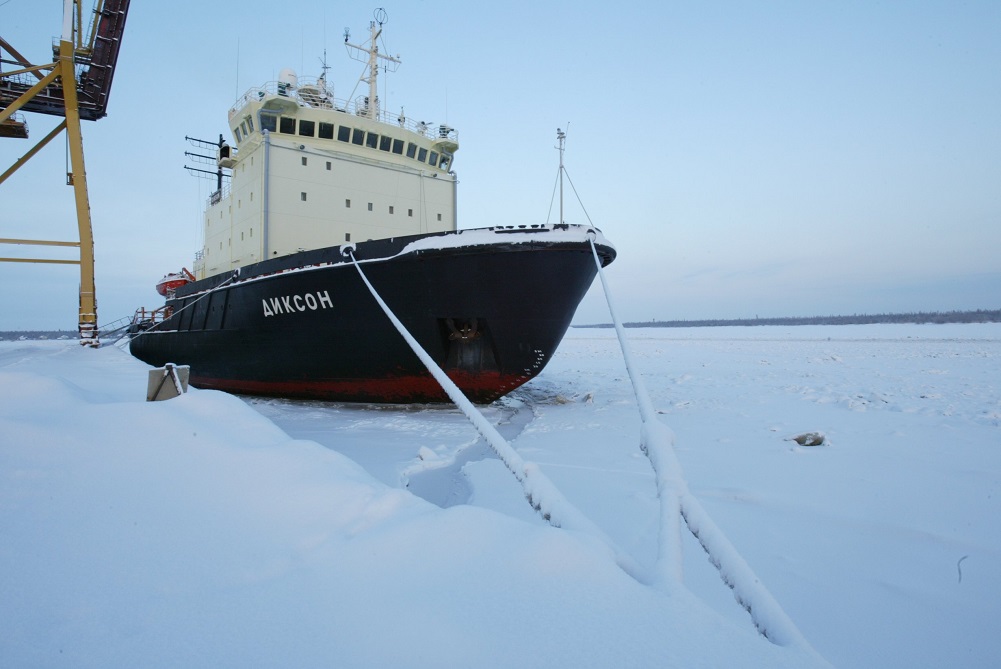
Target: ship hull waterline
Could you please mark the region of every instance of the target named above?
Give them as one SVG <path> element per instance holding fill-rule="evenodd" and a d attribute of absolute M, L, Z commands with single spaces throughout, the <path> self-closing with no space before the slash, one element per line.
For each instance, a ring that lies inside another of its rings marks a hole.
<path fill-rule="evenodd" d="M 186 285 L 169 304 L 174 315 L 131 339 L 132 354 L 155 367 L 171 363 L 191 366 L 191 385 L 242 394 L 355 402 L 420 403 L 448 401 L 447 396 L 384 314 L 339 246 L 245 267 L 237 274 L 222 275 Z M 470 400 L 489 404 L 537 375 L 553 355 L 597 271 L 589 242 L 583 234 L 551 241 L 541 234 L 529 241 L 508 241 L 499 233 L 493 242 L 395 253 L 404 243 L 420 237 L 357 243 L 354 252 L 371 283 L 408 330 Z M 614 259 L 614 249 L 606 243 L 595 243 L 604 265 Z M 434 241 L 460 233 L 425 236 Z"/>

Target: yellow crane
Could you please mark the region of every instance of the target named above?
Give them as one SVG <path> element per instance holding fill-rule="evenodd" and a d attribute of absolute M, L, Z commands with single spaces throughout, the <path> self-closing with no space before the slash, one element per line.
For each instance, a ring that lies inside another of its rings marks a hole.
<path fill-rule="evenodd" d="M 70 159 L 70 171 L 65 182 L 73 187 L 80 241 L 55 241 L 0 238 L 2 244 L 80 247 L 80 260 L 63 260 L 36 258 L 0 258 L 4 262 L 67 263 L 80 265 L 79 331 L 81 345 L 98 346 L 97 306 L 94 275 L 94 250 L 80 120 L 94 121 L 104 117 L 129 6 L 129 0 L 96 0 L 89 32 L 85 36 L 82 0 L 64 0 L 63 27 L 54 62 L 33 65 L 0 35 L 0 137 L 28 139 L 28 128 L 21 111 L 60 116 L 65 119 L 0 175 L 0 185 L 62 131 L 66 130 Z M 16 69 L 3 71 L 3 65 L 14 65 Z"/>

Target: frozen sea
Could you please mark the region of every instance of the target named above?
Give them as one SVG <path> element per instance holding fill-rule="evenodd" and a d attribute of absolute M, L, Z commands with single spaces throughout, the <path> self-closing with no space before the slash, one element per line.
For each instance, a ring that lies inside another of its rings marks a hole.
<path fill-rule="evenodd" d="M 642 575 L 656 564 L 660 507 L 651 465 L 640 449 L 640 418 L 613 329 L 572 329 L 540 377 L 482 411 L 523 458 L 536 466 L 639 567 L 636 574 L 621 569 L 606 545 L 581 532 L 550 527 L 526 502 L 520 486 L 458 410 L 450 405 L 387 406 L 242 398 L 197 389 L 167 402 L 145 403 L 146 366 L 112 345 L 93 352 L 65 342 L 0 342 L 0 667 L 198 666 L 623 666 L 874 667 L 995 666 L 1001 646 L 1001 324 L 627 329 L 634 357 L 661 422 L 671 428 L 687 486 L 817 653 L 771 643 L 759 635 L 694 538 L 685 533 L 682 587 L 660 588 Z M 791 439 L 806 432 L 824 435 L 820 446 L 801 446 Z"/>

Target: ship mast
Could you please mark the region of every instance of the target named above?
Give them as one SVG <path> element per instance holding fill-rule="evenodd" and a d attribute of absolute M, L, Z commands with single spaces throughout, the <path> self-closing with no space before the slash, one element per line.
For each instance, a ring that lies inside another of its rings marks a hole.
<path fill-rule="evenodd" d="M 350 48 L 366 54 L 367 58 L 362 62 L 367 62 L 366 70 L 367 76 L 363 75 L 359 80 L 368 83 L 369 87 L 368 103 L 366 116 L 374 121 L 379 119 L 379 107 L 377 93 L 377 82 L 380 59 L 398 66 L 401 62 L 399 56 L 394 57 L 379 53 L 378 39 L 381 35 L 383 26 L 388 20 L 388 16 L 384 9 L 378 8 L 374 13 L 375 20 L 370 22 L 370 39 L 367 47 L 353 44 L 349 42 L 350 36 L 349 30 L 345 29 L 344 41 L 351 57 L 357 60 L 362 60 L 351 53 Z"/>
<path fill-rule="evenodd" d="M 560 213 L 559 222 L 561 225 L 565 223 L 564 218 L 564 203 L 563 186 L 564 166 L 563 159 L 565 148 L 566 133 L 561 129 L 557 128 L 558 148 L 560 157 L 559 162 L 559 197 Z"/>

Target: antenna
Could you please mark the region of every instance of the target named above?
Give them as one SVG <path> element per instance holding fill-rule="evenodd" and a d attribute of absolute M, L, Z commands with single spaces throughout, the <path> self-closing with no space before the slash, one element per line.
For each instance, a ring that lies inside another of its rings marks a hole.
<path fill-rule="evenodd" d="M 559 221 L 562 226 L 565 222 L 564 219 L 563 186 L 564 166 L 563 159 L 565 148 L 566 133 L 562 129 L 558 128 L 557 133 L 559 156 L 559 182 L 560 204 L 560 217 Z M 568 122 L 567 128 L 570 126 Z"/>
<path fill-rule="evenodd" d="M 240 40 L 239 35 L 237 39 L 236 60 L 236 72 L 234 94 L 234 99 L 237 99 L 239 96 L 239 76 L 240 54 Z"/>
<path fill-rule="evenodd" d="M 231 173 L 225 171 L 219 159 L 225 149 L 232 150 L 225 142 L 224 136 L 220 134 L 217 142 L 186 136 L 185 140 L 194 147 L 205 150 L 217 149 L 218 153 L 214 156 L 185 151 L 184 156 L 193 158 L 194 162 L 209 165 L 214 163 L 218 169 L 214 172 L 184 165 L 184 169 L 194 176 L 204 178 L 216 177 L 216 190 L 212 197 L 222 197 L 223 178 L 231 178 Z M 200 177 L 204 174 L 208 177 Z"/>
<path fill-rule="evenodd" d="M 320 59 L 321 63 L 321 80 L 326 81 L 326 75 L 328 70 L 331 69 L 327 64 L 327 57 L 326 48 L 324 48 L 323 53 L 323 57 Z"/>
<path fill-rule="evenodd" d="M 344 34 L 344 42 L 350 56 L 354 59 L 366 64 L 365 71 L 358 81 L 369 84 L 369 93 L 362 115 L 373 120 L 378 120 L 380 116 L 377 82 L 381 58 L 385 63 L 384 72 L 395 72 L 401 61 L 399 56 L 394 57 L 380 53 L 379 46 L 379 39 L 382 33 L 382 26 L 388 22 L 388 16 L 383 8 L 377 8 L 374 13 L 375 20 L 370 22 L 370 38 L 364 47 L 350 42 L 350 33 L 346 27 Z M 393 69 L 388 69 L 391 64 Z"/>

